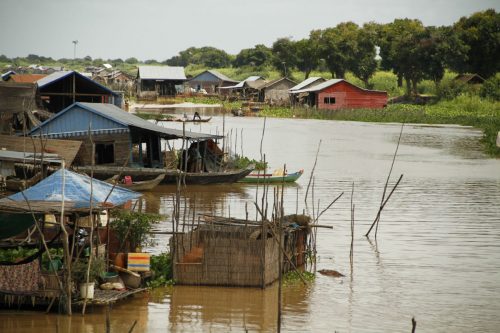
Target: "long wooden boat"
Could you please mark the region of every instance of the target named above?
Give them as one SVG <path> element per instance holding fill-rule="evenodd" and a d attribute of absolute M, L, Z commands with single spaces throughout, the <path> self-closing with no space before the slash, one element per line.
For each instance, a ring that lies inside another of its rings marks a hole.
<path fill-rule="evenodd" d="M 252 172 L 254 168 L 248 168 L 244 169 L 233 170 L 218 172 L 204 172 L 192 173 L 194 172 L 183 173 L 182 177 L 185 177 L 185 184 L 196 184 L 200 185 L 207 184 L 234 183 L 242 179 Z M 178 172 L 167 172 L 166 177 L 165 175 L 164 183 L 175 183 L 177 180 Z"/>
<path fill-rule="evenodd" d="M 42 174 L 41 172 L 37 172 L 34 176 L 28 179 L 11 178 L 7 178 L 5 182 L 6 182 L 6 187 L 8 190 L 17 192 L 26 189 L 39 182 L 42 178 Z"/>
<path fill-rule="evenodd" d="M 118 176 L 119 175 L 115 175 L 105 181 L 111 184 L 116 184 L 118 186 L 129 189 L 135 191 L 146 191 L 151 190 L 160 184 L 163 179 L 164 179 L 165 175 L 166 174 L 161 174 L 159 175 L 153 179 L 149 180 L 138 181 L 134 181 L 130 184 L 123 183 L 119 181 Z"/>
<path fill-rule="evenodd" d="M 159 168 L 141 168 L 113 166 L 94 166 L 93 173 L 94 178 L 105 180 L 111 178 L 117 174 L 130 175 L 133 179 L 137 181 L 149 179 L 156 177 L 161 174 L 165 175 L 161 183 L 164 184 L 170 184 L 175 183 L 178 176 L 178 171 Z M 185 176 L 185 184 L 206 184 L 229 183 L 233 183 L 243 178 L 252 172 L 253 168 L 248 168 L 246 169 L 241 169 L 216 172 L 183 173 Z M 79 172 L 90 174 L 92 167 L 88 166 L 80 166 L 74 168 Z"/>
<path fill-rule="evenodd" d="M 303 173 L 303 169 L 293 173 L 288 173 L 284 175 L 277 175 L 260 173 L 251 173 L 244 178 L 243 178 L 237 182 L 244 183 L 280 183 L 284 182 L 286 183 L 295 182 Z"/>
<path fill-rule="evenodd" d="M 193 119 L 188 118 L 186 119 L 182 118 L 164 117 L 153 118 L 157 122 L 191 122 L 195 123 L 202 122 L 209 122 L 212 118 L 213 117 Z"/>

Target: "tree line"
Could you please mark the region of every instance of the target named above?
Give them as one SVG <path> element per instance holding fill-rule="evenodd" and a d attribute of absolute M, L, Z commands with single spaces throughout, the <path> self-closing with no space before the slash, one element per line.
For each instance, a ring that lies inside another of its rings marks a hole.
<path fill-rule="evenodd" d="M 270 47 L 260 44 L 250 48 L 241 50 L 237 55 L 231 55 L 222 50 L 212 47 L 191 47 L 162 62 L 151 59 L 143 62 L 147 64 L 164 64 L 172 66 L 200 65 L 207 68 L 243 67 L 248 66 L 260 68 L 273 66 L 285 76 L 293 70 L 302 71 L 307 79 L 313 70 L 329 71 L 334 78 L 344 78 L 347 71 L 351 72 L 369 88 L 371 78 L 378 68 L 395 72 L 398 78 L 398 86 L 406 85 L 407 93 L 416 93 L 418 83 L 425 79 L 439 83 L 447 69 L 460 73 L 476 73 L 486 78 L 493 76 L 500 70 L 500 15 L 493 8 L 460 19 L 451 26 L 426 26 L 418 19 L 395 19 L 392 23 L 382 24 L 370 22 L 360 26 L 352 22 L 341 23 L 334 27 L 311 31 L 309 37 L 296 41 L 289 38 L 279 38 Z M 135 58 L 109 60 L 114 64 L 136 64 L 140 61 Z M 97 63 L 88 56 L 82 59 L 88 63 Z M 0 56 L 0 61 L 10 60 L 4 56 Z M 29 55 L 30 60 L 37 60 L 35 55 Z M 40 56 L 38 60 L 51 60 Z M 381 51 L 376 57 L 376 48 Z M 70 59 L 59 59 L 63 63 Z"/>

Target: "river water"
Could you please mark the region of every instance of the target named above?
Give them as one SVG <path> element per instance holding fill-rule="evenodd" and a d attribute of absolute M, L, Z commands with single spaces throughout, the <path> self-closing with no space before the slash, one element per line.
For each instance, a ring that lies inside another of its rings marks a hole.
<path fill-rule="evenodd" d="M 334 229 L 318 229 L 318 269 L 335 269 L 346 277 L 334 278 L 318 274 L 311 285 L 292 284 L 283 288 L 283 332 L 394 332 L 411 331 L 411 318 L 415 317 L 419 332 L 496 332 L 500 326 L 500 171 L 500 160 L 488 158 L 481 151 L 481 132 L 465 127 L 405 125 L 390 185 L 403 173 L 403 180 L 383 211 L 376 241 L 373 233 L 368 240 L 364 235 L 375 217 L 402 125 L 289 119 L 267 119 L 262 149 L 271 168 L 280 168 L 285 162 L 289 171 L 305 169 L 304 176 L 294 185 L 285 187 L 285 214 L 304 210 L 304 197 L 320 139 L 321 143 L 314 179 L 314 198 L 322 211 L 340 192 L 345 194 L 320 218 L 320 224 L 332 225 Z M 126 332 L 137 319 L 135 332 L 248 331 L 276 331 L 277 285 L 265 289 L 179 286 L 157 290 L 114 305 L 111 314 L 112 332 Z M 94 306 L 87 315 L 64 316 L 26 312 L 3 311 L 0 315 L 0 332 L 31 332 L 39 329 L 63 332 L 104 332 L 105 310 Z M 188 205 L 196 205 L 196 212 L 245 217 L 245 202 L 250 208 L 255 198 L 255 185 L 234 184 L 188 187 L 185 195 Z M 231 145 L 239 153 L 258 159 L 264 118 L 225 117 L 225 130 L 233 130 Z M 142 203 L 147 211 L 170 215 L 175 188 L 171 186 L 161 186 L 144 196 Z M 222 133 L 223 118 L 215 114 L 211 122 L 187 126 L 188 130 L 212 133 Z M 354 260 L 352 271 L 349 263 L 351 190 L 353 182 L 355 211 Z M 156 238 L 158 245 L 149 250 L 157 253 L 167 250 L 168 236 Z M 159 228 L 172 230 L 168 217 Z M 181 128 L 182 124 L 166 122 L 164 126 Z M 206 109 L 202 116 L 212 113 Z"/>

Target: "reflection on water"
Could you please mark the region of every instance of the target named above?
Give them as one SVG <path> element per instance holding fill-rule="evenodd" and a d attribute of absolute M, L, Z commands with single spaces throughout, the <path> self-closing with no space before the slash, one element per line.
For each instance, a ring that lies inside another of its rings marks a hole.
<path fill-rule="evenodd" d="M 366 332 L 411 331 L 411 317 L 416 316 L 418 331 L 495 332 L 500 325 L 500 175 L 500 161 L 486 158 L 481 151 L 480 131 L 452 126 L 436 127 L 406 125 L 393 174 L 392 185 L 400 174 L 405 174 L 402 182 L 382 213 L 377 240 L 367 240 L 364 236 L 376 214 L 401 125 L 305 120 L 267 119 L 263 148 L 271 168 L 278 168 L 286 162 L 289 171 L 305 168 L 305 173 L 296 186 L 286 187 L 284 197 L 286 214 L 305 209 L 303 201 L 319 140 L 322 144 L 314 179 L 314 197 L 321 210 L 342 191 L 346 193 L 321 219 L 320 224 L 334 225 L 334 229 L 318 229 L 318 269 L 334 269 L 347 276 L 340 278 L 318 275 L 311 286 L 292 285 L 283 289 L 283 331 L 308 332 Z M 125 331 L 136 318 L 140 332 L 177 331 L 276 331 L 277 291 L 275 285 L 264 290 L 254 289 L 176 286 L 172 289 L 162 289 L 114 306 L 112 312 L 113 331 Z M 245 218 L 245 203 L 251 217 L 256 215 L 253 206 L 258 188 L 252 185 L 188 186 L 181 202 L 188 212 L 194 208 L 198 212 Z M 59 320 L 60 332 L 102 332 L 105 320 L 104 311 L 95 307 L 89 315 L 69 318 L 55 315 L 7 312 L 1 313 L 0 332 L 29 332 L 35 327 L 53 329 Z M 244 154 L 252 158 L 259 158 L 263 119 L 226 117 L 226 128 L 243 131 Z M 142 209 L 170 216 L 175 189 L 171 186 L 160 186 L 141 200 Z M 354 263 L 351 271 L 349 260 L 350 236 L 350 191 L 353 180 L 355 184 L 355 212 Z M 210 123 L 190 124 L 185 129 L 210 133 L 221 132 L 223 118 L 215 116 Z M 166 251 L 168 236 L 159 234 L 154 252 Z M 158 228 L 171 231 L 171 220 L 168 216 Z M 181 129 L 181 123 L 163 125 Z"/>

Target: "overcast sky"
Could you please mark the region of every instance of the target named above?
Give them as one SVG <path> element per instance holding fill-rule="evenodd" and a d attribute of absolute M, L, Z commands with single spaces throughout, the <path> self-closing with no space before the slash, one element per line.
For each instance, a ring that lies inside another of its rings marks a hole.
<path fill-rule="evenodd" d="M 350 21 L 360 24 L 371 21 L 386 23 L 398 18 L 418 18 L 426 25 L 450 25 L 462 17 L 491 7 L 500 12 L 500 0 L 301 0 L 98 0 L 0 0 L 0 53 L 12 57 L 34 54 L 59 58 L 73 58 L 73 40 L 78 40 L 77 57 L 88 56 L 107 59 L 135 57 L 141 60 L 154 59 L 162 61 L 189 47 L 213 46 L 233 54 L 257 44 L 271 45 L 278 37 L 291 37 L 296 40 L 307 37 L 311 30 L 331 27 L 341 22 Z"/>

